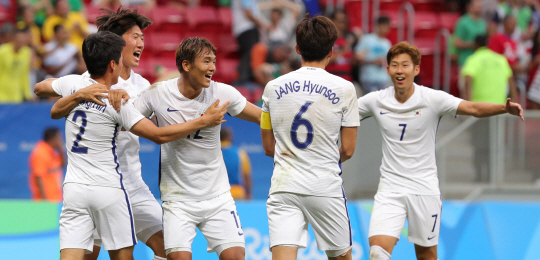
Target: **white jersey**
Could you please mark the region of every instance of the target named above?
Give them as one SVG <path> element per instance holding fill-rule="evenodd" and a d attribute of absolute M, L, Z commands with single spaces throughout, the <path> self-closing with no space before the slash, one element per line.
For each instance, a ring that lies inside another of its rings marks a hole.
<path fill-rule="evenodd" d="M 382 146 L 383 156 L 381 167 L 381 177 L 378 191 L 400 192 L 419 195 L 436 195 L 440 194 L 435 152 L 435 145 L 437 130 L 440 119 L 443 115 L 456 115 L 458 106 L 462 100 L 442 91 L 432 89 L 414 84 L 414 94 L 403 104 L 396 101 L 394 87 L 370 93 L 358 99 L 359 113 L 362 119 L 372 116 L 376 119 L 382 134 L 383 140 Z"/>
<path fill-rule="evenodd" d="M 108 99 L 104 99 L 105 107 L 92 102 L 83 101 L 74 108 L 66 118 L 65 134 L 66 138 L 66 146 L 68 157 L 68 163 L 66 177 L 63 183 L 73 183 L 120 188 L 124 188 L 117 153 L 117 135 L 122 126 L 128 130 L 135 124 L 144 118 L 131 104 L 123 105 L 119 113 L 109 104 Z M 69 75 L 55 80 L 52 84 L 54 91 L 62 96 L 69 95 L 96 82 L 89 77 L 81 75 Z"/>
<path fill-rule="evenodd" d="M 128 131 L 120 131 L 117 136 L 117 154 L 120 165 L 120 169 L 123 174 L 123 179 L 126 189 L 132 192 L 141 187 L 146 186 L 142 178 L 141 171 L 141 165 L 139 155 L 140 145 L 138 136 Z M 130 98 L 128 102 L 132 104 L 134 101 L 142 92 L 150 87 L 150 83 L 140 75 L 131 70 L 130 77 L 126 80 L 120 77 L 117 84 L 111 86 L 111 90 L 118 89 L 123 89 L 129 94 Z M 89 76 L 87 71 L 83 75 Z"/>
<path fill-rule="evenodd" d="M 359 117 L 357 113 L 356 91 L 352 83 L 329 73 L 322 69 L 310 67 L 304 67 L 271 81 L 265 86 L 262 111 L 270 113 L 273 131 L 276 141 L 274 159 L 274 169 L 271 181 L 270 195 L 277 192 L 288 192 L 307 195 L 335 197 L 343 197 L 340 158 L 338 143 L 341 127 L 359 127 Z"/>
<path fill-rule="evenodd" d="M 205 127 L 191 134 L 184 138 L 161 145 L 160 164 L 160 182 L 161 200 L 166 201 L 200 201 L 210 199 L 230 190 L 228 178 L 221 150 L 220 139 L 221 125 L 210 127 Z M 229 100 L 228 113 L 235 117 L 244 110 L 247 100 L 234 87 L 224 84 L 211 81 L 210 87 L 203 89 L 199 96 L 193 99 L 187 98 L 180 93 L 177 83 L 179 78 L 175 78 L 155 84 L 141 95 L 134 103 L 135 107 L 145 116 L 155 113 L 159 127 L 191 121 L 198 118 L 219 98 L 221 105 Z"/>

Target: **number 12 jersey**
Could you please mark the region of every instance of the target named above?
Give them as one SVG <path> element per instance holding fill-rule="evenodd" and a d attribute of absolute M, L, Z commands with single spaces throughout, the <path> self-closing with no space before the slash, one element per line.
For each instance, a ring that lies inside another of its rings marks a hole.
<path fill-rule="evenodd" d="M 329 73 L 322 69 L 311 67 L 303 67 L 293 72 L 289 73 L 269 82 L 264 89 L 262 110 L 270 114 L 273 131 L 276 141 L 274 159 L 274 170 L 271 182 L 270 194 L 281 192 L 288 192 L 306 195 L 333 197 L 343 197 L 339 148 L 338 143 L 341 127 L 359 127 L 359 117 L 357 111 L 356 92 L 352 83 Z"/>

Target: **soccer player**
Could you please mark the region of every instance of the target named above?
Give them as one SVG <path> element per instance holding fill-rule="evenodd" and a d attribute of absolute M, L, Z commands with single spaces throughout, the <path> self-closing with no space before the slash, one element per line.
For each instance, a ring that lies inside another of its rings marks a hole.
<path fill-rule="evenodd" d="M 357 129 L 360 121 L 357 112 L 356 93 L 352 83 L 325 71 L 326 66 L 333 53 L 333 45 L 337 38 L 337 29 L 330 19 L 322 16 L 310 18 L 308 14 L 296 27 L 296 52 L 302 56 L 302 68 L 271 81 L 266 85 L 263 96 L 263 112 L 261 122 L 261 133 L 265 154 L 274 158 L 274 167 L 267 207 L 272 259 L 285 260 L 296 259 L 298 247 L 306 248 L 308 223 L 313 227 L 318 249 L 326 252 L 329 259 L 351 259 L 352 238 L 345 194 L 342 188 L 341 163 L 352 157 L 355 149 Z M 338 146 L 339 138 L 342 145 Z"/>
<path fill-rule="evenodd" d="M 471 115 L 477 117 L 486 117 L 506 113 L 519 116 L 523 119 L 521 106 L 507 99 L 506 105 L 466 101 L 441 91 L 414 84 L 414 77 L 419 74 L 421 56 L 418 49 L 404 41 L 393 46 L 387 54 L 387 72 L 394 85 L 386 89 L 370 93 L 358 99 L 358 107 L 361 118 L 374 117 L 378 124 L 383 137 L 381 175 L 378 191 L 376 195 L 369 230 L 370 260 L 385 260 L 389 259 L 407 218 L 409 222 L 408 233 L 408 240 L 415 244 L 416 255 L 417 259 L 437 259 L 437 246 L 439 238 L 442 205 L 437 174 L 435 151 L 436 132 L 440 118 L 444 115 Z"/>
<path fill-rule="evenodd" d="M 139 140 L 137 136 L 127 131 L 121 131 L 118 135 L 118 154 L 121 170 L 124 176 L 124 184 L 129 194 L 134 216 L 137 238 L 151 248 L 155 255 L 154 260 L 166 259 L 163 241 L 162 222 L 162 211 L 160 206 L 141 177 L 141 165 L 139 157 Z M 118 109 L 123 94 L 128 94 L 126 98 L 132 97 L 129 102 L 133 101 L 141 92 L 150 87 L 150 83 L 140 75 L 134 72 L 133 68 L 138 67 L 144 47 L 144 34 L 142 33 L 152 22 L 146 17 L 134 10 L 119 8 L 116 12 L 106 9 L 101 10 L 105 13 L 96 19 L 96 24 L 100 31 L 109 31 L 121 36 L 127 43 L 122 52 L 123 58 L 123 68 L 117 83 L 110 88 L 114 90 L 122 90 L 124 91 L 109 92 L 109 101 Z M 92 85 L 87 88 L 80 90 L 72 96 L 79 95 L 83 97 L 87 95 L 86 101 L 92 101 L 94 96 L 106 90 L 101 85 Z M 47 94 L 53 96 L 57 95 L 50 86 L 51 80 L 47 80 L 35 86 L 40 95 Z M 94 232 L 95 241 L 93 253 L 85 256 L 85 260 L 96 260 L 102 244 L 97 232 Z M 62 118 L 74 108 L 69 106 L 55 112 L 54 118 Z"/>
<path fill-rule="evenodd" d="M 216 252 L 221 260 L 233 260 L 244 259 L 245 245 L 242 228 L 231 193 L 220 145 L 220 125 L 200 129 L 179 140 L 161 146 L 160 187 L 163 211 L 163 220 L 165 247 L 167 256 L 169 260 L 191 259 L 191 245 L 198 227 L 208 241 L 208 252 Z M 155 113 L 159 127 L 177 123 L 182 123 L 199 118 L 210 105 L 217 99 L 230 102 L 228 109 L 230 115 L 256 123 L 260 123 L 261 109 L 248 102 L 234 87 L 210 80 L 215 72 L 216 50 L 212 43 L 206 39 L 197 37 L 185 38 L 178 46 L 176 52 L 176 65 L 181 75 L 180 77 L 157 83 L 135 100 L 134 105 L 145 117 Z"/>
<path fill-rule="evenodd" d="M 66 145 L 68 152 L 68 163 L 66 177 L 64 183 L 64 202 L 60 218 L 60 239 L 61 259 L 83 259 L 85 252 L 91 252 L 93 248 L 92 234 L 95 228 L 101 237 L 105 249 L 109 251 L 110 259 L 132 259 L 133 246 L 137 243 L 130 200 L 124 185 L 124 177 L 121 172 L 116 148 L 118 131 L 123 128 L 159 144 L 175 140 L 203 127 L 221 124 L 226 109 L 217 106 L 219 102 L 215 102 L 202 117 L 183 124 L 179 124 L 158 128 L 150 120 L 146 119 L 130 104 L 123 105 L 119 112 L 113 109 L 107 99 L 104 106 L 91 102 L 75 100 L 68 95 L 91 84 L 100 83 L 108 88 L 117 82 L 122 66 L 122 50 L 126 42 L 119 36 L 110 32 L 104 31 L 91 35 L 84 40 L 82 47 L 83 57 L 90 75 L 70 75 L 55 80 L 52 84 L 53 89 L 63 96 L 54 106 L 52 110 L 70 105 L 68 103 L 78 103 L 66 118 Z"/>

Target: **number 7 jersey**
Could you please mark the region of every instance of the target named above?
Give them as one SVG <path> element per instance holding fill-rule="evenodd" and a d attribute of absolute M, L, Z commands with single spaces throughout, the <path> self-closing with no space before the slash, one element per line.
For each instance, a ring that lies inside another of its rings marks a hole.
<path fill-rule="evenodd" d="M 271 81 L 265 86 L 262 111 L 270 113 L 272 126 L 275 139 L 274 170 L 271 182 L 270 194 L 281 192 L 288 192 L 306 195 L 334 197 L 343 197 L 340 158 L 338 143 L 341 127 L 359 127 L 359 117 L 357 111 L 356 92 L 352 83 L 329 73 L 322 69 L 310 67 L 304 67 Z"/>
<path fill-rule="evenodd" d="M 403 104 L 396 100 L 394 87 L 390 87 L 380 91 L 372 92 L 358 99 L 358 109 L 362 120 L 368 117 L 375 117 L 381 131 L 383 140 L 382 145 L 383 158 L 380 170 L 381 176 L 378 191 L 397 192 L 419 195 L 440 195 L 435 153 L 435 142 L 439 121 L 443 115 L 456 115 L 458 106 L 462 100 L 440 90 L 435 90 L 414 84 L 414 94 Z"/>

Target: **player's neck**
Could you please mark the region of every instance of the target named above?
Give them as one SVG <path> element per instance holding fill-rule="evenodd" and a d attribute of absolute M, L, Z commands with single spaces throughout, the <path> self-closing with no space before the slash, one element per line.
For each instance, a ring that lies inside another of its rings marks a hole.
<path fill-rule="evenodd" d="M 111 79 L 111 75 L 107 75 L 107 74 L 105 75 L 100 77 L 96 76 L 89 75 L 91 76 L 89 77 L 98 83 L 104 85 L 108 88 L 110 89 L 112 81 Z"/>
<path fill-rule="evenodd" d="M 191 99 L 193 99 L 199 96 L 202 91 L 202 87 L 196 87 L 195 88 L 196 84 L 193 84 L 187 75 L 183 74 L 182 74 L 180 78 L 178 80 L 177 85 L 180 92 L 184 97 Z"/>
<path fill-rule="evenodd" d="M 124 80 L 125 80 L 129 79 L 131 72 L 131 68 L 124 65 L 121 72 L 120 73 L 120 77 Z"/>
<path fill-rule="evenodd" d="M 305 61 L 302 59 L 301 67 L 312 67 L 324 69 L 327 65 L 330 59 L 326 58 L 320 61 Z"/>
<path fill-rule="evenodd" d="M 411 86 L 407 88 L 402 89 L 394 88 L 395 90 L 395 96 L 396 100 L 400 103 L 404 103 L 413 95 L 415 88 L 414 84 L 411 84 Z"/>

